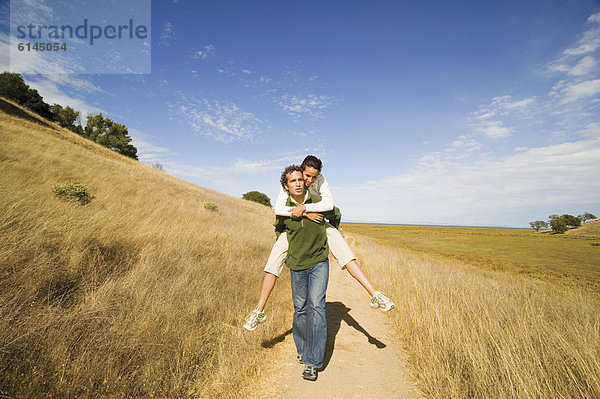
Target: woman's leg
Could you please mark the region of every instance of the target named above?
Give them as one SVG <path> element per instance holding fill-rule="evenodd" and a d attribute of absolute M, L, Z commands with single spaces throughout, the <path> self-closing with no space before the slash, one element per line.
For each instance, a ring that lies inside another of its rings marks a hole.
<path fill-rule="evenodd" d="M 361 268 L 350 248 L 337 229 L 328 224 L 326 229 L 330 250 L 342 268 L 346 268 L 352 277 L 354 277 L 368 293 L 371 298 L 371 308 L 378 308 L 384 312 L 386 312 L 395 308 L 395 304 L 381 292 L 375 289 Z"/>
<path fill-rule="evenodd" d="M 259 296 L 259 299 L 257 308 L 259 312 L 263 312 L 264 308 L 272 290 L 274 287 L 278 277 L 273 274 L 266 272 L 263 281 Z"/>
<path fill-rule="evenodd" d="M 373 296 L 376 290 L 374 288 L 360 267 L 359 263 L 354 259 L 345 265 L 345 267 L 351 276 L 355 278 L 363 287 L 367 291 L 370 296 Z"/>
<path fill-rule="evenodd" d="M 288 244 L 286 232 L 284 232 L 279 236 L 272 249 L 268 260 L 264 268 L 265 274 L 259 296 L 259 300 L 257 308 L 261 313 L 265 306 L 271 292 L 275 285 L 277 278 L 280 274 L 284 266 L 287 256 Z"/>
<path fill-rule="evenodd" d="M 329 246 L 332 253 L 342 268 L 346 268 L 352 277 L 354 277 L 368 293 L 372 297 L 376 290 L 375 290 L 358 263 L 355 256 L 344 239 L 336 228 L 328 223 L 326 230 Z"/>
<path fill-rule="evenodd" d="M 266 317 L 264 313 L 264 309 L 271 292 L 275 285 L 277 278 L 281 272 L 287 256 L 288 243 L 286 234 L 282 233 L 277 240 L 272 249 L 266 265 L 264 269 L 265 274 L 261 288 L 257 307 L 246 317 L 245 321 L 244 328 L 250 331 L 256 330 L 257 325 L 266 321 Z"/>

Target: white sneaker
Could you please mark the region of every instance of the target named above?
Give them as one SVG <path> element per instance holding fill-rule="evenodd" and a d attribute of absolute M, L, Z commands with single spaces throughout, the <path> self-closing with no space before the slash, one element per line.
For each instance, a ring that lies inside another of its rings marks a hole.
<path fill-rule="evenodd" d="M 255 309 L 246 317 L 244 326 L 243 326 L 246 330 L 250 331 L 254 331 L 257 327 L 259 323 L 264 323 L 266 320 L 266 316 L 264 312 L 259 312 L 258 309 Z"/>
<path fill-rule="evenodd" d="M 395 304 L 380 291 L 376 291 L 371 299 L 371 305 L 370 303 L 371 308 L 375 309 L 379 308 L 382 312 L 387 312 L 395 308 Z"/>

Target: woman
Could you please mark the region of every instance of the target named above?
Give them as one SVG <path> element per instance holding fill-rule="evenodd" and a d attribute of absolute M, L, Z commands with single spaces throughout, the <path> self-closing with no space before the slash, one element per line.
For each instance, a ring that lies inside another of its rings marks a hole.
<path fill-rule="evenodd" d="M 274 209 L 276 215 L 297 218 L 306 217 L 316 222 L 320 222 L 323 218 L 322 212 L 330 211 L 334 208 L 332 195 L 324 176 L 320 173 L 322 168 L 322 161 L 315 156 L 309 155 L 304 160 L 301 165 L 304 181 L 308 190 L 322 198 L 320 202 L 292 207 L 284 206 L 289 194 L 281 187 Z M 351 250 L 337 229 L 328 223 L 326 231 L 330 250 L 342 268 L 347 270 L 362 286 L 368 293 L 371 298 L 371 308 L 378 308 L 384 312 L 394 309 L 394 303 L 382 293 L 374 288 L 364 273 Z M 272 249 L 270 256 L 264 269 L 265 273 L 257 307 L 246 317 L 244 328 L 250 331 L 255 330 L 258 324 L 266 321 L 264 309 L 269 296 L 283 267 L 287 256 L 288 242 L 286 234 L 284 231 L 278 238 Z"/>

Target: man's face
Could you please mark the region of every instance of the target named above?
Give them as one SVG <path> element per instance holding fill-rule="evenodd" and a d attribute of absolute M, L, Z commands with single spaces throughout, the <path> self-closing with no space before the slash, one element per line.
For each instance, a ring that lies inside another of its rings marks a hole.
<path fill-rule="evenodd" d="M 310 167 L 305 167 L 303 171 L 303 175 L 304 181 L 306 188 L 310 187 L 316 180 L 319 174 L 319 172 L 316 168 Z"/>
<path fill-rule="evenodd" d="M 294 171 L 287 174 L 287 182 L 286 187 L 291 195 L 302 195 L 305 189 L 305 185 L 303 175 L 300 171 Z"/>

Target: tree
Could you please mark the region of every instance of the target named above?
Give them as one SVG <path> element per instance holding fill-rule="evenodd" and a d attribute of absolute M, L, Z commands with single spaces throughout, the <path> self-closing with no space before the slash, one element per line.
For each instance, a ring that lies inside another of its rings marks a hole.
<path fill-rule="evenodd" d="M 0 73 L 0 96 L 1 96 L 14 101 L 21 105 L 25 103 L 27 99 L 27 91 L 29 87 L 24 81 L 20 74 L 7 72 Z"/>
<path fill-rule="evenodd" d="M 155 163 L 151 163 L 150 166 L 155 169 L 162 171 L 164 171 L 164 169 L 163 165 L 159 162 L 153 162 Z"/>
<path fill-rule="evenodd" d="M 561 217 L 565 222 L 567 226 L 577 227 L 581 226 L 581 219 L 579 219 L 579 218 L 569 214 L 563 214 Z"/>
<path fill-rule="evenodd" d="M 597 217 L 590 213 L 586 212 L 583 214 L 578 216 L 579 219 L 584 223 L 589 220 L 593 220 L 597 219 Z"/>
<path fill-rule="evenodd" d="M 53 104 L 50 108 L 54 116 L 54 121 L 58 123 L 59 125 L 77 133 L 81 134 L 82 130 L 81 123 L 80 112 L 75 110 L 69 106 L 64 108 L 58 104 Z"/>
<path fill-rule="evenodd" d="M 83 135 L 88 138 L 123 155 L 130 157 L 137 160 L 137 148 L 131 144 L 131 139 L 128 135 L 128 131 L 126 126 L 115 122 L 108 118 L 104 118 L 101 113 L 96 115 L 88 115 L 87 119 L 87 123 L 83 131 Z"/>
<path fill-rule="evenodd" d="M 554 214 L 549 216 L 550 222 L 550 226 L 553 232 L 561 234 L 567 231 L 568 229 L 567 224 L 564 219 L 564 218 L 558 215 Z"/>
<path fill-rule="evenodd" d="M 53 115 L 48 104 L 43 101 L 43 99 L 36 90 L 29 87 L 24 81 L 21 75 L 17 73 L 4 72 L 0 74 L 0 96 L 7 98 L 27 108 L 41 116 L 49 120 L 53 120 Z"/>
<path fill-rule="evenodd" d="M 251 191 L 242 195 L 242 198 L 248 200 L 252 201 L 271 207 L 271 203 L 270 199 L 266 194 L 256 191 Z"/>
<path fill-rule="evenodd" d="M 547 229 L 548 227 L 548 223 L 544 221 L 539 220 L 537 221 L 531 222 L 529 223 L 532 228 L 536 231 L 538 231 L 541 229 Z"/>

